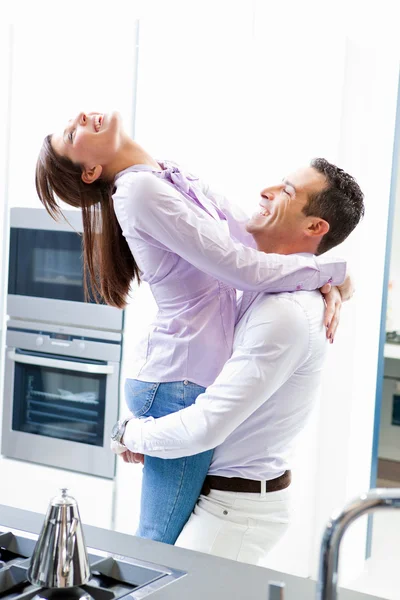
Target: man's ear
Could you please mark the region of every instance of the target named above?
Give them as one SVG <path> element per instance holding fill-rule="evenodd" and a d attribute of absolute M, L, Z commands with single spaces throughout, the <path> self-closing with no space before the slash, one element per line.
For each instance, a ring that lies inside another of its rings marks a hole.
<path fill-rule="evenodd" d="M 329 231 L 330 227 L 328 222 L 322 219 L 316 218 L 312 218 L 309 223 L 306 230 L 306 234 L 311 237 L 319 236 L 318 237 L 325 235 Z"/>
<path fill-rule="evenodd" d="M 85 183 L 90 184 L 97 180 L 101 176 L 102 172 L 102 167 L 101 165 L 97 165 L 90 169 L 84 169 L 81 176 L 82 179 Z"/>

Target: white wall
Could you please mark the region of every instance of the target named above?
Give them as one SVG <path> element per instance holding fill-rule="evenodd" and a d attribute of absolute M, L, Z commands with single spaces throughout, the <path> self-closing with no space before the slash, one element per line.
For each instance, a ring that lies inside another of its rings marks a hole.
<path fill-rule="evenodd" d="M 3 24 L 0 28 L 0 80 L 2 83 L 2 92 L 0 95 L 0 114 L 4 117 L 0 119 L 0 221 L 3 227 L 7 228 L 7 204 L 8 170 L 8 146 L 10 95 L 9 97 L 10 85 L 11 37 L 11 28 Z M 7 236 L 2 234 L 0 244 L 0 290 L 3 290 L 4 280 L 6 275 L 5 252 L 5 244 Z M 4 304 L 4 294 L 0 293 L 0 333 L 3 327 L 3 319 L 2 319 Z"/>
<path fill-rule="evenodd" d="M 34 187 L 34 175 L 37 156 L 46 134 L 65 129 L 67 121 L 81 111 L 105 111 L 115 109 L 120 111 L 128 131 L 132 128 L 133 86 L 135 59 L 135 24 L 134 20 L 121 23 L 117 32 L 111 35 L 108 26 L 99 22 L 91 29 L 84 20 L 59 27 L 36 24 L 33 29 L 29 24 L 17 24 L 14 28 L 14 49 L 11 124 L 10 168 L 8 193 L 10 206 L 41 206 Z"/>
<path fill-rule="evenodd" d="M 321 413 L 319 455 L 320 464 L 318 475 L 316 523 L 318 544 L 326 515 L 369 488 L 374 418 L 377 364 L 386 238 L 399 67 L 398 54 L 366 46 L 364 42 L 355 43 L 348 41 L 346 51 L 346 65 L 340 143 L 337 161 L 357 177 L 365 193 L 366 215 L 362 224 L 341 249 L 356 277 L 356 296 L 343 310 L 342 321 L 334 352 L 330 357 L 325 371 L 323 407 Z M 346 536 L 342 553 L 341 572 L 343 584 L 349 578 L 354 578 L 364 559 L 366 519 L 354 525 Z"/>
<path fill-rule="evenodd" d="M 389 291 L 388 302 L 388 309 L 389 313 L 387 323 L 390 330 L 400 330 L 400 156 L 399 158 L 396 201 L 394 214 L 393 233 L 391 252 L 390 275 L 389 280 L 391 284 L 391 290 Z"/>

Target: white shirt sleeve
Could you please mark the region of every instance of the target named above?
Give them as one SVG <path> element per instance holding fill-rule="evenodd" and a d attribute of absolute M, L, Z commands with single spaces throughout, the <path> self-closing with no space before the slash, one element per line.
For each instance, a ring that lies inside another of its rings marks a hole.
<path fill-rule="evenodd" d="M 162 458 L 175 458 L 192 455 L 214 448 L 222 443 L 234 430 L 275 393 L 304 362 L 308 358 L 310 333 L 308 320 L 302 307 L 297 302 L 287 298 L 272 297 L 264 320 L 249 320 L 242 340 L 215 381 L 203 394 L 199 395 L 192 406 L 161 418 L 132 419 L 127 425 L 123 440 L 125 445 L 134 452 Z"/>
<path fill-rule="evenodd" d="M 147 241 L 151 239 L 183 258 L 202 271 L 239 290 L 277 292 L 281 291 L 314 290 L 329 282 L 336 286 L 343 282 L 346 272 L 346 264 L 343 260 L 330 257 L 294 254 L 288 255 L 266 254 L 236 242 L 228 235 L 221 222 L 215 220 L 184 197 L 170 185 L 150 173 L 128 173 L 119 184 L 113 198 L 117 216 L 128 243 L 131 237 L 141 237 Z"/>

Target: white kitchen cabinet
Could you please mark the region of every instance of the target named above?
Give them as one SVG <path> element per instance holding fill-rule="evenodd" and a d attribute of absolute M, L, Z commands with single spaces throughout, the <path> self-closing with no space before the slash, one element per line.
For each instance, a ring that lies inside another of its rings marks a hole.
<path fill-rule="evenodd" d="M 27 462 L 14 460 L 0 457 L 0 481 L 2 482 L 0 492 L 0 504 L 7 505 L 26 510 L 42 513 L 46 512 L 50 499 L 59 494 L 59 490 L 64 487 L 68 488 L 72 496 L 76 498 L 83 523 L 109 529 L 112 525 L 113 507 L 114 481 L 102 478 L 89 476 L 64 470 L 47 467 Z"/>

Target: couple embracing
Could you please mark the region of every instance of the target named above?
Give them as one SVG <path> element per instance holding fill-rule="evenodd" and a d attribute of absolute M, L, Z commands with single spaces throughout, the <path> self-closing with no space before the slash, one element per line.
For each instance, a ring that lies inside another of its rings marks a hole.
<path fill-rule="evenodd" d="M 144 462 L 138 536 L 250 563 L 259 564 L 284 533 L 289 523 L 290 464 L 297 435 L 304 427 L 316 401 L 327 344 L 334 341 L 342 301 L 352 296 L 352 285 L 344 261 L 324 254 L 347 238 L 364 214 L 363 194 L 353 177 L 324 159 L 316 159 L 261 192 L 258 209 L 251 218 L 199 179 L 167 161 L 156 161 L 124 131 L 119 113 L 104 114 L 83 112 L 67 122 L 64 131 L 46 136 L 36 166 L 36 189 L 41 200 L 54 219 L 62 215 L 59 199 L 82 210 L 84 266 L 93 292 L 106 303 L 123 309 L 133 280 L 148 282 L 158 307 L 158 313 L 129 368 L 124 390 L 130 417 L 117 422 L 112 433 L 111 448 L 127 462 Z"/>

